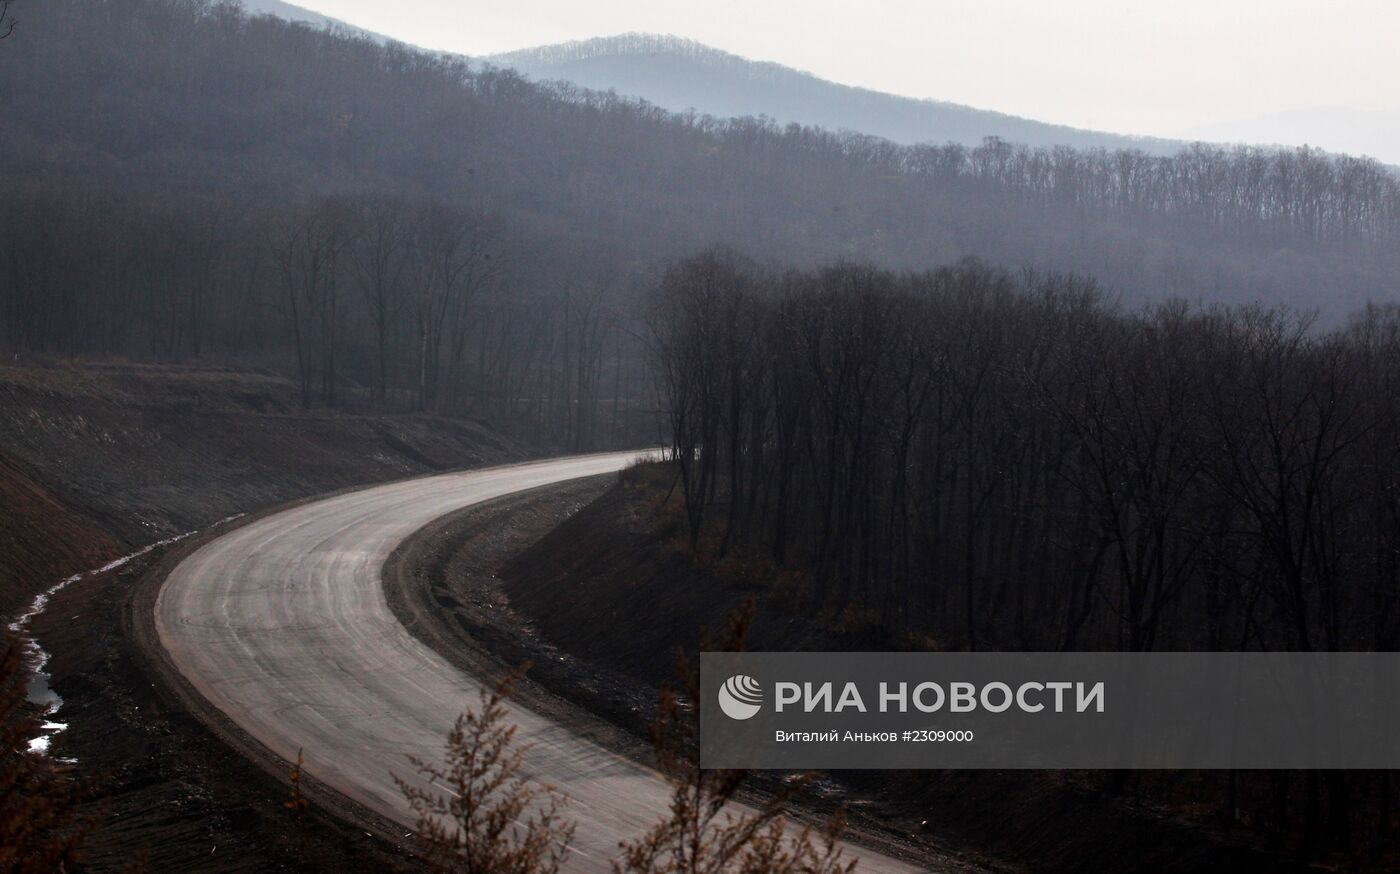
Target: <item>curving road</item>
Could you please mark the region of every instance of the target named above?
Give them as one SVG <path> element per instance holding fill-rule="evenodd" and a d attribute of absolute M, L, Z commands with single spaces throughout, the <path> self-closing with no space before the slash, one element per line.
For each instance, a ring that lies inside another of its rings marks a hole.
<path fill-rule="evenodd" d="M 414 820 L 392 776 L 412 777 L 405 754 L 440 762 L 445 736 L 464 705 L 476 702 L 480 685 L 412 636 L 392 615 L 381 586 L 381 570 L 393 549 L 409 535 L 441 516 L 474 503 L 549 484 L 619 470 L 636 458 L 638 453 L 615 453 L 567 458 L 431 477 L 369 488 L 298 506 L 257 520 L 208 542 L 177 565 L 162 586 L 154 612 L 159 638 L 177 669 L 206 699 L 274 753 L 292 761 L 304 747 L 307 772 L 369 808 L 410 826 Z M 636 835 L 666 810 L 669 794 L 659 776 L 516 705 L 510 709 L 522 742 L 532 745 L 524 762 L 530 777 L 554 784 L 570 797 L 569 814 L 577 823 L 569 871 L 606 871 L 620 839 Z M 915 867 L 853 848 L 863 871 L 904 872 Z"/>

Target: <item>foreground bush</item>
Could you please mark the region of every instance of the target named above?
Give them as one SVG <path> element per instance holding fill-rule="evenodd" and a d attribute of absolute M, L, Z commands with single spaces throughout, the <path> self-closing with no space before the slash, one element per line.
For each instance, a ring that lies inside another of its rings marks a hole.
<path fill-rule="evenodd" d="M 857 861 L 844 859 L 839 839 L 845 823 L 838 814 L 818 833 L 809 826 L 791 830 L 785 813 L 792 794 L 807 782 L 807 778 L 796 781 L 758 807 L 740 805 L 735 798 L 751 772 L 740 770 L 707 770 L 697 766 L 698 714 L 697 708 L 683 706 L 682 697 L 663 688 L 652 732 L 659 768 L 673 789 L 669 814 L 636 840 L 622 843 L 622 856 L 612 864 L 616 874 L 852 874 Z M 702 642 L 701 650 L 730 651 L 741 650 L 755 611 L 751 601 L 732 617 L 720 640 Z M 677 662 L 687 701 L 698 701 L 699 676 L 681 653 Z"/>
<path fill-rule="evenodd" d="M 417 832 L 426 849 L 425 855 L 436 870 L 456 874 L 555 874 L 566 856 L 575 825 L 559 816 L 563 798 L 552 787 L 531 783 L 521 772 L 522 757 L 528 748 L 513 745 L 517 726 L 506 722 L 505 702 L 519 673 L 505 677 L 493 690 L 482 689 L 480 709 L 462 712 L 447 739 L 447 766 L 438 766 L 410 757 L 419 774 L 445 789 L 442 793 L 422 790 L 401 779 L 395 779 L 417 815 Z"/>
<path fill-rule="evenodd" d="M 521 674 L 517 671 L 489 691 L 483 689 L 479 709 L 468 708 L 458 718 L 447 740 L 447 766 L 439 767 L 410 756 L 419 774 L 445 791 L 427 791 L 395 778 L 417 816 L 417 832 L 428 860 L 435 870 L 465 874 L 556 874 L 565 858 L 576 825 L 560 815 L 565 799 L 550 786 L 532 783 L 522 775 L 522 760 L 529 747 L 514 745 L 517 726 L 507 723 L 504 702 Z M 785 812 L 791 793 L 806 782 L 799 780 L 758 808 L 746 807 L 735 799 L 749 772 L 699 769 L 695 756 L 696 723 L 693 709 L 684 708 L 678 695 L 664 689 L 652 734 L 660 769 L 673 790 L 667 815 L 640 836 L 620 845 L 621 855 L 611 863 L 616 874 L 852 874 L 857 862 L 844 859 L 839 840 L 845 822 L 838 816 L 819 832 L 808 826 L 790 828 Z M 752 617 L 752 605 L 733 618 L 719 649 L 740 646 Z M 681 660 L 682 675 L 692 698 L 699 677 Z"/>

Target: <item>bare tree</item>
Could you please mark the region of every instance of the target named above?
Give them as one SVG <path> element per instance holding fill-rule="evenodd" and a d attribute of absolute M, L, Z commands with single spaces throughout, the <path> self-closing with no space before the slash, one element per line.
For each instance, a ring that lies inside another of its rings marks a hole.
<path fill-rule="evenodd" d="M 575 824 L 561 818 L 562 797 L 551 786 L 535 784 L 522 774 L 522 761 L 527 748 L 514 745 L 517 726 L 508 723 L 505 702 L 521 672 L 506 676 L 492 689 L 482 688 L 479 709 L 469 708 L 458 717 L 447 739 L 445 767 L 411 757 L 419 775 L 443 791 L 424 789 L 398 777 L 394 778 L 417 816 L 417 831 L 435 870 L 457 874 L 555 874 L 567 856 Z"/>
<path fill-rule="evenodd" d="M 694 706 L 682 707 L 680 695 L 663 688 L 651 733 L 659 767 L 671 786 L 672 796 L 668 814 L 640 837 L 621 843 L 622 856 L 613 862 L 614 874 L 852 874 L 857 861 L 845 859 L 839 840 L 845 822 L 838 814 L 822 829 L 791 829 L 785 813 L 793 793 L 806 783 L 802 780 L 792 782 L 755 809 L 738 804 L 736 796 L 750 774 L 744 770 L 702 770 L 696 760 L 697 718 Z M 741 647 L 754 613 L 751 602 L 733 616 L 720 640 L 701 648 L 731 650 Z M 686 690 L 686 697 L 693 702 L 698 691 L 698 673 L 678 654 L 678 665 Z"/>
<path fill-rule="evenodd" d="M 472 211 L 434 200 L 421 206 L 415 223 L 413 249 L 415 267 L 413 309 L 418 338 L 418 405 L 423 410 L 437 410 L 442 398 L 444 368 L 461 365 L 474 302 L 477 295 L 495 275 L 499 265 L 497 223 L 482 211 Z"/>
<path fill-rule="evenodd" d="M 614 874 L 851 874 L 856 868 L 856 859 L 846 859 L 839 841 L 845 822 L 837 815 L 821 830 L 807 825 L 794 829 L 784 814 L 790 793 L 779 793 L 757 808 L 745 808 L 735 798 L 748 776 L 746 772 L 703 770 L 692 761 L 694 739 L 688 725 L 691 717 L 685 714 L 674 694 L 663 692 L 653 735 L 660 764 L 673 790 L 668 815 L 639 837 L 621 844 L 621 857 L 613 862 Z"/>
<path fill-rule="evenodd" d="M 390 378 L 389 369 L 392 357 L 390 347 L 393 330 L 405 306 L 404 283 L 409 260 L 409 232 L 404 202 L 397 198 L 365 197 L 360 204 L 360 241 L 353 251 L 353 259 L 363 300 L 373 329 L 375 356 L 374 391 L 381 404 L 386 401 Z"/>
<path fill-rule="evenodd" d="M 353 226 L 345 205 L 338 201 L 326 199 L 293 209 L 283 220 L 270 245 L 282 277 L 286 313 L 293 337 L 303 407 L 311 406 L 314 378 L 319 372 L 322 400 L 331 405 L 335 400 L 337 330 L 339 325 L 339 260 L 352 238 Z"/>

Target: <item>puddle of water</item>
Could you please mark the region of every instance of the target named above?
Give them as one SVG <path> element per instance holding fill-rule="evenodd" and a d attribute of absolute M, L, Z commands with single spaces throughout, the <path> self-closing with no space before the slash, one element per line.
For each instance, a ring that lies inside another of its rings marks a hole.
<path fill-rule="evenodd" d="M 21 638 L 25 668 L 31 673 L 26 692 L 27 701 L 40 708 L 42 721 L 39 727 L 40 733 L 29 741 L 29 752 L 43 755 L 48 753 L 53 738 L 68 725 L 51 719 L 62 706 L 62 698 L 50 687 L 51 676 L 44 670 L 50 656 L 37 642 L 29 630 L 32 620 L 43 612 L 54 595 L 72 583 L 117 569 L 154 550 L 181 541 L 204 529 L 196 529 L 152 543 L 130 554 L 114 560 L 100 567 L 64 578 L 36 596 L 29 607 L 8 625 L 8 629 Z M 218 525 L 240 518 L 243 514 L 239 513 L 219 520 Z"/>
<path fill-rule="evenodd" d="M 41 733 L 30 740 L 28 746 L 29 752 L 43 755 L 47 754 L 53 736 L 67 728 L 67 724 L 45 720 L 39 727 Z"/>

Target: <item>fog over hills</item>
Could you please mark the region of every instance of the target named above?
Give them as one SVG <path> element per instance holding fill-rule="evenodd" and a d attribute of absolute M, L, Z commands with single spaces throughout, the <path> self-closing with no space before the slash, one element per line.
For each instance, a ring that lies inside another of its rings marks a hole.
<path fill-rule="evenodd" d="M 249 13 L 273 15 L 288 21 L 305 23 L 317 26 L 347 26 L 338 20 L 299 6 L 277 0 L 242 0 L 242 5 Z"/>
<path fill-rule="evenodd" d="M 0 133 L 0 234 L 9 252 L 0 262 L 0 342 L 42 354 L 126 354 L 147 348 L 163 356 L 270 349 L 268 335 L 296 342 L 296 332 L 266 324 L 267 314 L 289 310 L 267 246 L 303 238 L 286 230 L 346 213 L 407 213 L 415 223 L 477 223 L 511 263 L 491 280 L 497 308 L 462 317 L 459 353 L 482 338 L 539 349 L 537 333 L 573 350 L 579 285 L 618 297 L 615 312 L 638 311 L 634 299 L 672 261 L 716 243 L 767 262 L 808 266 L 855 258 L 893 270 L 922 270 L 972 257 L 1000 266 L 1089 274 L 1131 306 L 1172 298 L 1219 303 L 1265 302 L 1318 310 L 1334 325 L 1367 301 L 1400 301 L 1400 266 L 1393 242 L 1400 224 L 1400 177 L 1375 162 L 1302 150 L 1188 148 L 1176 154 L 988 143 L 903 146 L 869 135 L 744 118 L 691 117 L 617 94 L 527 81 L 511 70 L 263 15 L 245 18 L 227 5 L 163 0 L 50 0 L 25 14 L 25 38 L 7 42 L 0 56 Z M 364 370 L 377 348 L 389 348 L 390 372 L 422 374 L 410 351 L 421 334 L 406 318 L 393 326 L 403 344 L 363 334 L 351 358 L 381 387 L 393 379 Z M 453 390 L 514 399 L 523 371 L 486 362 L 473 370 L 491 375 Z M 529 378 L 558 379 L 548 358 L 535 358 Z M 337 307 L 347 331 L 374 318 Z"/>
<path fill-rule="evenodd" d="M 1331 152 L 1371 156 L 1393 165 L 1400 164 L 1400 109 L 1370 112 L 1341 106 L 1295 110 L 1196 126 L 1183 131 L 1180 139 L 1125 135 L 1082 129 L 939 100 L 920 100 L 837 83 L 772 62 L 750 60 L 685 38 L 668 35 L 629 33 L 496 54 L 477 59 L 500 67 L 513 69 L 535 80 L 565 82 L 583 88 L 640 98 L 672 112 L 695 112 L 720 118 L 767 117 L 781 124 L 794 123 L 879 136 L 902 144 L 951 142 L 974 147 L 988 137 L 1031 146 L 1069 145 L 1080 148 L 1139 149 L 1153 155 L 1172 155 L 1189 141 L 1317 147 Z M 318 27 L 333 26 L 382 40 L 386 37 L 356 28 L 339 20 L 281 0 L 243 0 L 246 10 Z"/>
<path fill-rule="evenodd" d="M 1156 154 L 1169 154 L 1181 148 L 1178 141 L 1088 131 L 942 101 L 912 99 L 826 81 L 811 74 L 769 62 L 753 61 L 676 36 L 631 33 L 516 51 L 487 57 L 488 62 L 515 69 L 535 79 L 568 81 L 582 87 L 639 97 L 674 112 L 693 110 L 718 117 L 766 116 L 782 123 L 798 123 L 879 136 L 904 144 L 927 142 L 978 145 L 986 136 L 1034 146 L 1070 145 L 1078 147 L 1137 148 Z"/>
<path fill-rule="evenodd" d="M 393 40 L 387 36 L 357 27 L 339 19 L 299 6 L 279 0 L 239 0 L 246 13 L 253 15 L 266 15 L 278 18 L 288 22 L 305 24 L 317 29 L 328 28 L 344 33 L 367 38 L 380 42 L 392 42 Z"/>

